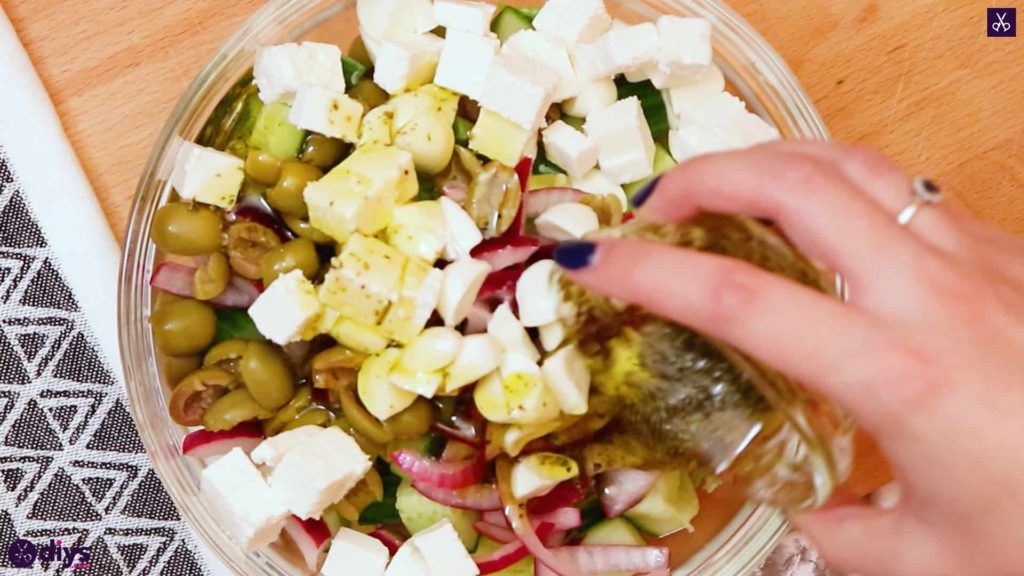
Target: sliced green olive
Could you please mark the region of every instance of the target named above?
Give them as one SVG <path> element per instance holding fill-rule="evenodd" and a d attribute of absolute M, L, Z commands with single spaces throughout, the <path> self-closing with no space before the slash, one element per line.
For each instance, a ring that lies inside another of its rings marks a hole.
<path fill-rule="evenodd" d="M 293 420 L 302 412 L 312 404 L 312 392 L 310 387 L 306 386 L 297 389 L 293 397 L 288 403 L 277 411 L 273 418 L 264 422 L 263 428 L 266 435 L 271 436 L 276 434 L 283 430 L 287 424 Z"/>
<path fill-rule="evenodd" d="M 522 196 L 520 183 L 514 170 L 497 162 L 493 161 L 485 165 L 483 171 L 475 176 L 469 188 L 465 204 L 467 210 L 487 238 L 493 238 L 501 235 L 511 226 L 518 211 Z"/>
<path fill-rule="evenodd" d="M 199 300 L 211 300 L 222 294 L 231 280 L 231 269 L 228 259 L 223 253 L 218 251 L 211 254 L 205 263 L 198 267 L 192 279 L 193 296 Z"/>
<path fill-rule="evenodd" d="M 294 377 L 287 358 L 271 344 L 256 341 L 250 342 L 239 363 L 239 372 L 242 380 L 254 399 L 262 406 L 270 410 L 278 409 L 288 403 L 294 395 L 295 387 Z"/>
<path fill-rule="evenodd" d="M 312 279 L 317 273 L 320 267 L 320 261 L 314 244 L 310 239 L 300 238 L 281 245 L 266 252 L 262 257 L 260 261 L 264 286 L 269 286 L 276 278 L 293 270 L 301 270 L 305 277 Z"/>
<path fill-rule="evenodd" d="M 180 381 L 175 387 L 169 400 L 169 414 L 176 423 L 186 426 L 196 426 L 202 424 L 204 415 L 215 401 L 233 389 L 237 387 L 237 380 L 228 372 L 220 368 L 213 367 L 200 369 L 191 373 Z"/>
<path fill-rule="evenodd" d="M 202 206 L 193 206 L 179 201 L 165 205 L 158 209 L 154 216 L 150 231 L 153 242 L 162 250 L 171 254 L 186 256 L 198 256 L 212 253 L 220 248 L 222 240 L 223 222 L 221 216 L 213 210 Z"/>
<path fill-rule="evenodd" d="M 590 207 L 597 213 L 599 221 L 602 227 L 607 226 L 615 226 L 622 223 L 624 208 L 620 199 L 616 196 L 612 194 L 601 195 L 591 194 L 584 194 L 579 202 Z"/>
<path fill-rule="evenodd" d="M 331 138 L 318 134 L 312 134 L 305 140 L 300 156 L 301 161 L 317 168 L 322 171 L 330 169 L 340 163 L 348 151 L 349 146 L 339 139 Z"/>
<path fill-rule="evenodd" d="M 238 388 L 222 396 L 210 405 L 203 415 L 201 424 L 210 431 L 220 431 L 229 430 L 244 422 L 257 419 L 265 419 L 272 416 L 273 412 L 261 406 L 245 388 Z"/>
<path fill-rule="evenodd" d="M 150 320 L 155 344 L 158 350 L 170 356 L 192 356 L 200 353 L 211 344 L 216 334 L 217 317 L 211 306 L 198 301 L 185 299 L 167 304 L 156 309 L 152 314 Z"/>
<path fill-rule="evenodd" d="M 371 110 L 380 106 L 387 102 L 389 98 L 388 93 L 371 80 L 367 78 L 363 78 L 353 87 L 349 90 L 348 95 L 354 99 L 362 103 L 367 111 Z"/>
<path fill-rule="evenodd" d="M 339 398 L 342 411 L 349 424 L 358 432 L 372 442 L 378 444 L 386 444 L 394 440 L 394 435 L 360 403 L 353 390 L 351 388 L 340 392 Z"/>
<path fill-rule="evenodd" d="M 289 229 L 299 237 L 308 239 L 317 244 L 334 244 L 334 239 L 315 228 L 306 220 L 292 216 L 282 215 L 282 218 Z"/>
<path fill-rule="evenodd" d="M 410 407 L 395 415 L 384 422 L 385 428 L 397 439 L 413 439 L 421 437 L 428 432 L 436 420 L 436 408 L 432 403 L 422 397 L 416 399 Z"/>
<path fill-rule="evenodd" d="M 253 180 L 257 183 L 266 186 L 272 186 L 276 184 L 280 177 L 281 167 L 281 160 L 271 154 L 255 149 L 251 149 L 248 154 L 245 163 L 245 173 Z"/>
<path fill-rule="evenodd" d="M 366 355 L 342 346 L 338 346 L 323 351 L 316 355 L 311 362 L 312 379 L 315 387 L 339 391 L 347 389 L 355 385 L 358 374 L 358 369 L 366 359 Z"/>
<path fill-rule="evenodd" d="M 226 340 L 212 347 L 204 356 L 202 365 L 205 367 L 218 366 L 232 373 L 237 373 L 239 361 L 244 354 L 250 341 L 242 340 Z"/>
<path fill-rule="evenodd" d="M 289 422 L 283 427 L 282 431 L 286 431 L 310 425 L 319 426 L 325 426 L 329 425 L 332 419 L 333 415 L 328 409 L 321 406 L 313 406 L 308 409 Z"/>
<path fill-rule="evenodd" d="M 280 240 L 274 231 L 257 223 L 245 221 L 232 223 L 228 230 L 227 252 L 231 268 L 243 277 L 253 280 L 260 279 L 262 275 L 260 260 L 265 253 L 281 244 Z"/>
<path fill-rule="evenodd" d="M 267 191 L 266 199 L 272 208 L 281 213 L 302 218 L 306 217 L 308 210 L 303 195 L 306 185 L 321 178 L 324 174 L 321 170 L 309 164 L 296 160 L 287 160 L 282 162 L 280 178 L 274 186 Z"/>

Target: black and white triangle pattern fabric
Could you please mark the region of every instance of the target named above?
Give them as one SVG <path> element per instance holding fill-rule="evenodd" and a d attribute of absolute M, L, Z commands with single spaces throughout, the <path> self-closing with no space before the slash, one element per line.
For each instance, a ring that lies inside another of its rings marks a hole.
<path fill-rule="evenodd" d="M 152 469 L 127 408 L 124 389 L 93 344 L 90 327 L 63 278 L 55 258 L 32 215 L 0 149 L 0 575 L 43 574 L 198 576 L 206 574 L 191 534 Z"/>

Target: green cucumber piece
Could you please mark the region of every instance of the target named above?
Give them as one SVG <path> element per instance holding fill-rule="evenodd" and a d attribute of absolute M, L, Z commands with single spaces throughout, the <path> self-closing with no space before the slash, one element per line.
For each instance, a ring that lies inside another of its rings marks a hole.
<path fill-rule="evenodd" d="M 533 174 L 538 175 L 551 174 L 549 175 L 560 174 L 565 175 L 567 173 L 559 166 L 546 157 L 546 155 L 543 150 L 539 150 L 533 166 Z"/>
<path fill-rule="evenodd" d="M 656 88 L 650 80 L 633 83 L 626 80 L 622 75 L 615 79 L 619 100 L 635 96 L 639 98 L 648 124 L 653 136 L 657 137 L 668 132 L 670 128 L 667 109 L 662 92 Z"/>
<path fill-rule="evenodd" d="M 529 20 L 530 20 L 531 24 L 540 11 L 542 7 L 540 6 L 536 6 L 534 7 L 511 7 L 516 11 Z"/>
<path fill-rule="evenodd" d="M 250 146 L 280 158 L 295 158 L 300 150 L 306 135 L 305 131 L 291 124 L 288 120 L 290 105 L 285 102 L 276 102 L 264 106 L 257 119 L 249 140 Z"/>
<path fill-rule="evenodd" d="M 408 480 L 403 480 L 399 486 L 396 497 L 396 507 L 402 523 L 413 535 L 432 527 L 439 522 L 445 519 L 451 520 L 452 524 L 466 548 L 471 551 L 475 550 L 479 536 L 472 525 L 480 519 L 480 514 L 475 511 L 456 509 L 434 502 L 425 497 L 414 488 Z"/>
<path fill-rule="evenodd" d="M 372 503 L 361 512 L 359 520 L 359 525 L 370 525 L 399 524 L 401 520 L 396 507 L 397 493 L 401 480 L 398 476 L 390 473 L 378 464 L 377 468 L 381 475 L 384 492 L 384 498 L 380 501 Z"/>
<path fill-rule="evenodd" d="M 662 537 L 683 529 L 691 529 L 690 521 L 694 518 L 699 510 L 699 503 L 697 495 L 688 473 L 678 470 L 663 473 L 648 495 L 639 503 L 623 515 L 631 521 L 641 530 L 657 537 Z"/>
<path fill-rule="evenodd" d="M 359 62 L 347 56 L 342 56 L 343 75 L 344 75 L 346 81 L 346 85 L 350 88 L 355 86 L 363 77 L 367 71 L 366 66 Z"/>
<path fill-rule="evenodd" d="M 674 168 L 677 164 L 675 160 L 664 146 L 656 143 L 655 149 L 654 166 L 654 172 L 650 177 L 623 185 L 623 188 L 628 198 L 632 200 L 633 195 L 642 187 L 656 177 Z"/>
<path fill-rule="evenodd" d="M 456 116 L 453 127 L 456 143 L 461 146 L 468 146 L 469 138 L 469 133 L 473 126 L 471 122 L 459 116 Z"/>
<path fill-rule="evenodd" d="M 217 320 L 214 344 L 233 339 L 244 340 L 265 340 L 251 318 L 245 310 L 237 309 L 217 309 L 215 313 Z"/>
<path fill-rule="evenodd" d="M 491 29 L 499 38 L 503 42 L 516 33 L 520 31 L 532 28 L 532 19 L 522 12 L 524 11 L 505 5 L 497 15 L 492 22 Z"/>
<path fill-rule="evenodd" d="M 534 576 L 534 560 L 532 556 L 528 556 L 518 562 L 500 571 L 491 573 L 491 576 Z M 484 556 L 497 550 L 503 546 L 502 544 L 495 542 L 484 537 L 481 538 L 475 554 L 477 556 Z"/>
<path fill-rule="evenodd" d="M 641 533 L 626 519 L 620 517 L 603 521 L 590 529 L 584 537 L 581 543 L 585 545 L 616 545 L 643 546 L 647 544 Z"/>

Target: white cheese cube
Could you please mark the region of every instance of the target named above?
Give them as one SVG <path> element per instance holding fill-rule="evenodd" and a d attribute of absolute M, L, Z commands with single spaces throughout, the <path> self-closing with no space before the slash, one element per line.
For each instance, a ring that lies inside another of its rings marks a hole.
<path fill-rule="evenodd" d="M 300 128 L 343 140 L 350 143 L 357 143 L 359 136 L 359 129 L 363 115 L 363 105 L 342 92 L 314 86 L 302 86 L 297 91 L 289 115 L 289 122 Z"/>
<path fill-rule="evenodd" d="M 407 2 L 413 17 L 413 29 L 414 33 L 419 34 L 430 32 L 440 25 L 434 17 L 434 8 L 432 0 L 404 0 Z"/>
<path fill-rule="evenodd" d="M 430 83 L 434 76 L 442 48 L 444 44 L 444 40 L 432 34 L 423 34 L 413 37 L 388 40 L 384 41 L 377 54 L 374 72 L 374 81 L 390 94 L 398 94 Z"/>
<path fill-rule="evenodd" d="M 449 393 L 453 393 L 462 388 L 477 381 L 498 368 L 502 360 L 503 350 L 501 343 L 491 334 L 484 333 L 465 336 L 459 353 L 455 360 L 446 370 L 445 391 Z"/>
<path fill-rule="evenodd" d="M 458 203 L 443 195 L 439 200 L 444 214 L 446 230 L 446 242 L 444 252 L 445 260 L 454 261 L 469 257 L 472 250 L 483 241 L 483 237 L 481 232 L 470 215 Z"/>
<path fill-rule="evenodd" d="M 426 563 L 416 543 L 414 538 L 406 541 L 392 559 L 385 573 L 385 576 L 432 576 Z"/>
<path fill-rule="evenodd" d="M 446 326 L 453 327 L 462 322 L 467 316 L 484 282 L 491 271 L 491 266 L 486 262 L 470 258 L 463 258 L 448 265 L 443 271 L 443 278 L 442 287 L 437 309 Z"/>
<path fill-rule="evenodd" d="M 481 572 L 467 551 L 450 520 L 445 519 L 432 527 L 415 535 L 413 539 L 428 569 L 430 576 L 478 576 Z"/>
<path fill-rule="evenodd" d="M 388 563 L 390 555 L 388 549 L 377 539 L 362 533 L 346 528 L 341 528 L 332 540 L 325 562 L 320 572 L 321 576 L 348 576 L 354 574 L 361 576 L 383 576 Z"/>
<path fill-rule="evenodd" d="M 481 98 L 491 65 L 500 47 L 500 42 L 496 36 L 475 34 L 453 29 L 447 31 L 444 47 L 441 53 L 433 83 L 476 100 Z"/>
<path fill-rule="evenodd" d="M 538 329 L 540 341 L 542 346 L 545 351 L 550 352 L 558 348 L 566 338 L 567 332 L 567 327 L 564 321 L 559 320 L 542 326 Z"/>
<path fill-rule="evenodd" d="M 563 112 L 569 115 L 581 118 L 585 118 L 592 113 L 605 108 L 615 103 L 618 99 L 617 88 L 613 80 L 605 78 L 595 80 L 578 82 L 579 91 L 577 96 L 562 103 Z"/>
<path fill-rule="evenodd" d="M 236 448 L 203 469 L 201 475 L 200 496 L 205 504 L 236 541 L 247 551 L 253 551 L 276 540 L 289 514 L 288 510 L 279 496 L 269 488 L 263 477 L 241 448 Z"/>
<path fill-rule="evenodd" d="M 694 91 L 687 94 L 678 94 L 672 99 L 673 107 L 673 112 L 678 118 L 681 125 L 711 124 L 723 124 L 730 119 L 742 116 L 746 113 L 746 106 L 744 102 L 735 96 L 727 92 L 719 92 L 711 94 L 706 91 Z"/>
<path fill-rule="evenodd" d="M 646 23 L 615 27 L 593 43 L 580 46 L 574 50 L 573 57 L 577 73 L 581 80 L 590 81 L 647 69 L 657 64 L 659 47 L 658 30 L 654 23 Z"/>
<path fill-rule="evenodd" d="M 357 0 L 356 8 L 360 34 L 372 59 L 376 60 L 376 54 L 385 39 L 411 37 L 428 32 L 437 27 L 437 23 L 433 17 L 433 0 Z"/>
<path fill-rule="evenodd" d="M 487 332 L 498 340 L 506 353 L 515 353 L 520 354 L 535 362 L 540 359 L 540 354 L 523 325 L 512 311 L 509 303 L 502 303 L 494 312 L 491 319 L 488 323 Z"/>
<path fill-rule="evenodd" d="M 346 85 L 341 62 L 342 53 L 339 47 L 332 44 L 309 42 L 276 45 L 260 49 L 256 56 L 253 70 L 254 82 L 258 87 L 260 98 L 265 102 L 269 103 L 277 100 L 291 98 L 302 85 L 313 86 L 344 93 Z"/>
<path fill-rule="evenodd" d="M 394 211 L 387 232 L 388 243 L 408 256 L 419 258 L 432 265 L 440 256 L 447 242 L 447 234 L 444 211 L 439 201 L 432 200 L 400 205 Z"/>
<path fill-rule="evenodd" d="M 272 467 L 278 465 L 286 453 L 296 446 L 319 434 L 322 428 L 318 426 L 308 425 L 279 433 L 263 441 L 249 454 L 253 462 Z"/>
<path fill-rule="evenodd" d="M 555 39 L 568 46 L 591 42 L 595 40 L 611 28 L 612 21 L 602 0 L 547 0 L 535 18 L 533 24 L 535 29 Z"/>
<path fill-rule="evenodd" d="M 778 130 L 767 123 L 757 115 L 744 111 L 741 115 L 710 123 L 684 124 L 669 133 L 670 152 L 678 162 L 702 154 L 745 148 L 780 138 Z"/>
<path fill-rule="evenodd" d="M 688 79 L 703 72 L 712 65 L 713 57 L 710 22 L 701 18 L 687 18 L 667 15 L 661 17 L 656 23 L 659 36 L 659 51 L 657 63 L 651 71 L 650 78 L 657 88 L 662 89 L 686 83 Z"/>
<path fill-rule="evenodd" d="M 354 234 L 345 243 L 340 255 L 332 259 L 332 265 L 319 288 L 319 298 L 323 304 L 339 312 L 343 316 L 371 326 L 380 322 L 390 305 L 397 299 L 401 280 L 409 258 L 396 249 L 372 237 Z"/>
<path fill-rule="evenodd" d="M 596 144 L 586 135 L 560 120 L 551 125 L 542 132 L 544 147 L 547 158 L 563 169 L 571 177 L 576 178 L 581 177 L 595 167 L 598 161 L 598 149 Z"/>
<path fill-rule="evenodd" d="M 557 398 L 563 412 L 572 415 L 581 415 L 587 413 L 591 379 L 591 374 L 586 361 L 575 345 L 569 345 L 559 350 L 552 355 L 545 359 L 541 368 L 544 382 Z"/>
<path fill-rule="evenodd" d="M 407 343 L 420 333 L 434 312 L 439 299 L 443 282 L 443 272 L 416 258 L 409 258 L 402 279 L 401 290 L 397 301 L 393 303 L 381 323 L 380 328 L 386 334 L 399 343 Z"/>
<path fill-rule="evenodd" d="M 573 187 L 594 195 L 615 195 L 620 201 L 623 208 L 628 207 L 628 199 L 622 186 L 612 181 L 601 170 L 595 169 L 589 172 L 582 177 L 573 180 Z"/>
<path fill-rule="evenodd" d="M 244 160 L 226 153 L 189 142 L 184 142 L 176 157 L 175 165 L 171 177 L 171 184 L 182 199 L 213 205 L 229 210 L 234 207 L 244 179 Z"/>
<path fill-rule="evenodd" d="M 319 434 L 297 445 L 288 451 L 269 477 L 269 485 L 292 513 L 302 519 L 319 518 L 327 506 L 343 498 L 365 475 L 372 464 L 371 460 L 360 448 L 354 439 L 336 427 L 328 427 L 321 430 Z"/>
<path fill-rule="evenodd" d="M 440 25 L 445 27 L 447 31 L 459 30 L 480 35 L 490 32 L 490 24 L 497 7 L 487 2 L 478 2 L 470 0 L 434 0 L 433 18 Z"/>
<path fill-rule="evenodd" d="M 670 88 L 663 91 L 670 123 L 676 128 L 681 121 L 680 115 L 685 113 L 687 108 L 694 102 L 700 102 L 725 91 L 725 80 L 722 71 L 716 66 L 712 65 L 705 68 L 701 71 L 690 76 L 683 81 Z"/>
<path fill-rule="evenodd" d="M 597 144 L 601 169 L 611 180 L 619 184 L 637 181 L 652 175 L 655 150 L 654 140 L 646 120 L 638 97 L 634 96 L 620 101 L 605 109 L 591 114 L 587 119 L 584 128 L 586 132 Z"/>
<path fill-rule="evenodd" d="M 282 345 L 301 340 L 303 334 L 318 318 L 321 308 L 314 286 L 303 274 L 300 270 L 293 270 L 277 278 L 256 300 L 247 312 L 262 335 L 277 344 Z"/>
<path fill-rule="evenodd" d="M 535 130 L 542 124 L 545 115 L 552 102 L 552 97 L 559 80 L 557 75 L 549 68 L 538 69 L 531 60 L 514 53 L 502 52 L 493 60 L 480 100 L 481 105 L 528 131 Z"/>
<path fill-rule="evenodd" d="M 548 259 L 538 261 L 525 270 L 516 284 L 516 300 L 519 306 L 519 318 L 524 327 L 538 327 L 560 319 L 561 295 L 559 280 L 561 276 L 560 269 L 553 260 Z"/>
<path fill-rule="evenodd" d="M 557 241 L 562 242 L 582 239 L 586 235 L 599 229 L 600 225 L 598 215 L 591 207 L 578 203 L 566 203 L 553 206 L 540 215 L 535 221 L 535 225 L 540 236 Z"/>
<path fill-rule="evenodd" d="M 507 39 L 500 50 L 504 53 L 513 53 L 533 61 L 538 68 L 550 70 L 558 79 L 552 95 L 552 102 L 560 102 L 577 96 L 579 92 L 579 83 L 567 49 L 551 40 L 543 34 L 534 30 L 527 29 L 516 33 Z"/>

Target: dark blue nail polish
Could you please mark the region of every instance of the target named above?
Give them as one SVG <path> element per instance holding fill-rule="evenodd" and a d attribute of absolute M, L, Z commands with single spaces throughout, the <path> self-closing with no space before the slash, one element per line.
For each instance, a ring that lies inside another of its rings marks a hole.
<path fill-rule="evenodd" d="M 633 208 L 639 208 L 647 201 L 661 179 L 661 176 L 656 176 L 637 191 L 632 200 Z"/>
<path fill-rule="evenodd" d="M 592 264 L 596 250 L 596 245 L 591 242 L 580 241 L 582 242 L 571 242 L 563 243 L 556 247 L 553 254 L 554 260 L 562 267 L 568 270 L 579 270 L 587 267 Z"/>

